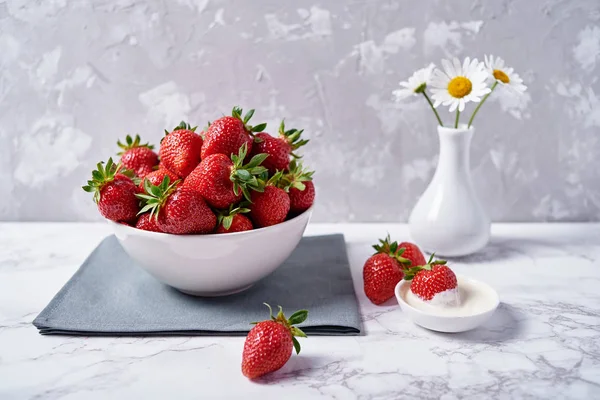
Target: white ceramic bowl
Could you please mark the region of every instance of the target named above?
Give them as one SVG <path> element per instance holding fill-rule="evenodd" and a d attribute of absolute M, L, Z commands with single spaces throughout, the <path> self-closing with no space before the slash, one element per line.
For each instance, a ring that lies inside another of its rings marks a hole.
<path fill-rule="evenodd" d="M 409 304 L 406 299 L 410 286 L 410 281 L 402 281 L 398 283 L 395 289 L 395 294 L 399 304 L 404 314 L 408 316 L 414 323 L 423 327 L 434 331 L 451 333 L 462 332 L 474 329 L 487 321 L 492 315 L 499 305 L 499 297 L 496 291 L 492 287 L 485 283 L 463 276 L 457 275 L 459 289 L 463 285 L 468 285 L 478 291 L 478 306 L 474 311 L 466 315 L 442 315 L 433 308 L 425 310 L 416 308 Z"/>
<path fill-rule="evenodd" d="M 250 231 L 222 234 L 198 235 L 175 235 L 145 231 L 121 224 L 110 222 L 117 238 L 128 255 L 140 266 L 160 281 L 187 294 L 198 296 L 222 296 L 236 293 L 245 290 L 274 271 L 287 259 L 298 244 L 309 221 L 312 211 L 312 207 L 303 213 L 283 223 Z"/>

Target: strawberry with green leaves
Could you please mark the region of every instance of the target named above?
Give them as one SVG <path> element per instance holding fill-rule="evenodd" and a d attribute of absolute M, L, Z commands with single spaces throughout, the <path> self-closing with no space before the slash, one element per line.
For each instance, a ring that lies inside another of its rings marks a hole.
<path fill-rule="evenodd" d="M 416 244 L 409 242 L 401 242 L 397 247 L 404 249 L 402 256 L 407 259 L 411 262 L 410 266 L 420 266 L 426 264 L 426 260 L 423 254 L 420 249 Z"/>
<path fill-rule="evenodd" d="M 225 116 L 218 119 L 209 124 L 202 147 L 201 158 L 204 159 L 211 155 L 218 154 L 222 154 L 229 157 L 232 154 L 237 154 L 242 145 L 246 144 L 247 152 L 250 155 L 254 140 L 253 135 L 264 130 L 267 125 L 264 123 L 253 126 L 248 124 L 254 113 L 254 109 L 249 111 L 242 117 L 243 111 L 240 107 L 234 107 L 231 116 Z"/>
<path fill-rule="evenodd" d="M 434 255 L 433 253 L 425 265 L 412 267 L 405 270 L 405 280 L 412 281 L 410 287 L 411 291 L 420 298 L 425 301 L 431 301 L 438 294 L 451 290 L 457 289 L 457 279 L 455 273 L 446 265 L 446 261 L 442 260 L 433 261 Z"/>
<path fill-rule="evenodd" d="M 261 228 L 278 224 L 285 220 L 290 210 L 290 199 L 288 194 L 284 189 L 280 187 L 283 183 L 282 178 L 284 173 L 281 170 L 265 182 L 265 175 L 259 181 L 259 190 L 253 191 L 251 195 L 250 213 L 249 214 L 254 226 Z"/>
<path fill-rule="evenodd" d="M 158 169 L 151 172 L 145 176 L 140 181 L 139 185 L 138 185 L 140 192 L 145 192 L 144 185 L 145 185 L 144 181 L 147 180 L 153 185 L 157 186 L 161 184 L 165 177 L 167 175 L 172 183 L 178 180 L 178 176 L 164 167 L 164 165 L 159 165 Z"/>
<path fill-rule="evenodd" d="M 166 135 L 162 140 L 160 146 L 159 155 L 161 164 L 168 170 L 174 173 L 179 177 L 184 178 L 192 172 L 200 162 L 200 158 L 203 141 L 201 136 L 195 133 L 196 127 L 192 127 L 187 123 L 183 121 L 171 132 L 165 131 Z"/>
<path fill-rule="evenodd" d="M 297 214 L 305 211 L 313 205 L 315 197 L 315 189 L 312 178 L 314 171 L 305 170 L 300 162 L 296 160 L 291 160 L 289 168 L 289 172 L 284 175 L 283 179 L 288 189 L 288 194 L 290 198 L 290 211 Z"/>
<path fill-rule="evenodd" d="M 240 201 L 244 197 L 249 200 L 251 196 L 250 191 L 257 191 L 262 190 L 256 177 L 266 172 L 265 168 L 260 165 L 268 156 L 264 154 L 255 155 L 248 163 L 244 164 L 247 152 L 247 146 L 245 142 L 234 155 L 228 156 L 221 154 L 213 154 L 205 158 L 184 181 L 184 186 L 199 193 L 212 207 L 219 209 L 226 209 Z"/>
<path fill-rule="evenodd" d="M 290 163 L 290 157 L 297 158 L 300 157 L 293 152 L 310 141 L 301 139 L 302 130 L 292 129 L 286 131 L 283 119 L 279 128 L 278 136 L 274 137 L 264 132 L 256 134 L 256 138 L 253 147 L 252 152 L 256 154 L 263 153 L 269 154 L 269 158 L 265 161 L 264 165 L 272 175 L 278 171 L 287 171 Z"/>
<path fill-rule="evenodd" d="M 156 218 L 156 223 L 158 228 L 165 233 L 178 234 L 186 234 L 209 233 L 213 232 L 216 226 L 216 216 L 204 200 L 197 192 L 185 187 L 179 185 L 179 181 L 171 183 L 169 177 L 165 176 L 163 182 L 157 186 L 151 184 L 149 180 L 145 180 L 145 193 L 137 195 L 145 204 L 140 213 L 149 213 L 150 217 Z"/>
<path fill-rule="evenodd" d="M 242 214 L 250 212 L 250 210 L 246 203 L 242 203 L 237 206 L 232 206 L 227 210 L 219 213 L 217 217 L 217 228 L 216 233 L 229 233 L 247 231 L 253 229 L 253 225 L 249 218 Z"/>
<path fill-rule="evenodd" d="M 135 228 L 148 231 L 157 232 L 162 232 L 157 223 L 157 219 L 152 217 L 149 213 L 145 213 L 140 215 L 135 225 Z"/>
<path fill-rule="evenodd" d="M 110 157 L 105 166 L 103 162 L 97 163 L 97 169 L 92 172 L 92 177 L 83 188 L 86 192 L 93 193 L 93 197 L 102 216 L 113 221 L 131 223 L 136 220 L 139 209 L 139 201 L 136 196 L 137 188 L 130 176 L 124 174 L 132 174 L 131 171 L 124 170 L 121 165 L 115 164 Z"/>
<path fill-rule="evenodd" d="M 306 337 L 306 335 L 300 328 L 292 326 L 304 322 L 307 318 L 308 314 L 308 310 L 300 310 L 292 314 L 289 319 L 286 318 L 280 305 L 279 312 L 276 317 L 273 316 L 271 307 L 265 303 L 270 312 L 270 319 L 255 324 L 248 334 L 245 341 L 242 358 L 242 373 L 250 379 L 254 379 L 275 371 L 284 366 L 291 357 L 293 348 L 298 355 L 300 351 L 300 344 L 295 337 Z"/>
<path fill-rule="evenodd" d="M 379 244 L 372 247 L 376 250 L 376 253 L 367 259 L 363 267 L 364 292 L 371 302 L 378 305 L 383 303 L 394 296 L 395 287 L 404 277 L 403 269 L 402 265 L 409 265 L 410 261 L 401 256 L 404 250 L 400 248 L 397 242 L 391 242 L 389 235 L 384 239 L 380 239 Z"/>
<path fill-rule="evenodd" d="M 139 134 L 133 138 L 129 135 L 126 135 L 125 143 L 117 142 L 122 151 L 117 154 L 121 156 L 120 162 L 123 167 L 134 172 L 136 176 L 142 178 L 152 171 L 157 164 L 158 166 L 158 155 L 153 151 L 154 147 L 148 143 L 142 144 Z"/>

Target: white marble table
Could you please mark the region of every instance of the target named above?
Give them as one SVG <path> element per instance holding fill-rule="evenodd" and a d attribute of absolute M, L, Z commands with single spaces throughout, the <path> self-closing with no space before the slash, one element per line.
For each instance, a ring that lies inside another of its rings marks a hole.
<path fill-rule="evenodd" d="M 271 399 L 522 399 L 600 399 L 600 224 L 494 225 L 492 243 L 483 253 L 452 263 L 456 271 L 488 282 L 496 287 L 503 303 L 491 322 L 476 331 L 454 335 L 434 333 L 415 326 L 405 319 L 394 299 L 383 306 L 373 306 L 362 293 L 361 267 L 371 250 L 369 245 L 388 231 L 398 239 L 408 238 L 405 225 L 311 225 L 306 234 L 345 232 L 365 335 L 357 337 L 314 337 L 303 340 L 303 354 L 293 357 L 284 368 L 260 383 L 249 382 L 239 372 L 243 338 L 220 337 L 131 338 L 42 337 L 30 323 L 70 277 L 88 254 L 110 230 L 105 224 L 74 224 L 2 223 L 0 227 L 0 399 L 104 399 L 137 398 L 218 399 L 222 398 Z"/>

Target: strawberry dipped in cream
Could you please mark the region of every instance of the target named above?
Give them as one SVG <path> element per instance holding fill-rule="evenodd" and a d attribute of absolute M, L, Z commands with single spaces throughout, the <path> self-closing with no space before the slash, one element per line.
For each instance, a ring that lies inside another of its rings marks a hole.
<path fill-rule="evenodd" d="M 417 304 L 424 303 L 431 307 L 441 308 L 458 307 L 461 305 L 461 298 L 458 286 L 457 278 L 453 271 L 446 265 L 446 261 L 440 260 L 433 261 L 433 254 L 425 265 L 408 268 L 405 274 L 405 279 L 411 282 L 409 291 L 407 294 L 407 302 Z"/>
<path fill-rule="evenodd" d="M 483 313 L 498 306 L 498 295 L 484 283 L 465 277 L 458 276 L 446 265 L 446 261 L 440 260 L 433 261 L 433 254 L 427 263 L 421 266 L 405 268 L 405 280 L 411 284 L 400 291 L 400 295 L 405 302 L 412 307 L 427 314 L 446 317 L 468 317 Z"/>

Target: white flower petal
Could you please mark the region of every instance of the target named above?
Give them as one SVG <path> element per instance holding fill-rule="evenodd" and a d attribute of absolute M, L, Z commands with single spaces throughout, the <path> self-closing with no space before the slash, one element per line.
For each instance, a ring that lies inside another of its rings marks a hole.
<path fill-rule="evenodd" d="M 455 75 L 454 68 L 453 68 L 451 63 L 449 60 L 443 59 L 441 62 L 445 73 L 446 73 L 447 76 L 453 76 Z"/>
<path fill-rule="evenodd" d="M 492 56 L 484 55 L 484 62 L 487 68 L 491 68 L 491 62 L 490 57 Z"/>
<path fill-rule="evenodd" d="M 471 61 L 470 57 L 466 57 L 463 62 L 462 67 L 462 69 L 463 75 L 467 75 L 469 73 L 470 69 Z"/>
<path fill-rule="evenodd" d="M 456 101 L 450 104 L 449 112 L 453 113 L 457 108 L 459 104 L 459 103 L 460 102 Z"/>
<path fill-rule="evenodd" d="M 395 97 L 395 100 L 398 101 L 403 100 L 415 94 L 414 91 L 407 89 L 398 89 L 400 90 L 395 90 L 392 92 Z"/>
<path fill-rule="evenodd" d="M 396 92 L 400 93 L 403 90 L 408 90 L 411 94 L 415 94 L 415 91 L 424 84 L 429 86 L 431 76 L 435 65 L 431 63 L 426 67 L 420 69 L 416 71 L 405 81 L 400 82 L 399 85 L 402 89 L 393 92 L 397 99 L 401 98 L 405 95 L 403 94 L 398 95 Z"/>
<path fill-rule="evenodd" d="M 458 58 L 454 58 L 453 60 L 453 64 L 455 72 L 455 74 L 450 78 L 457 76 L 464 76 L 464 72 L 462 68 L 462 66 L 459 59 Z"/>

